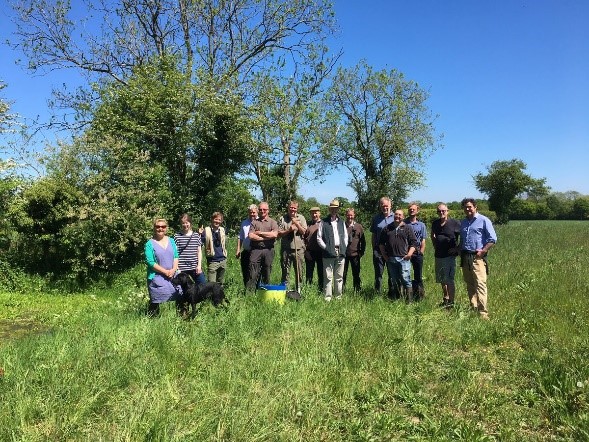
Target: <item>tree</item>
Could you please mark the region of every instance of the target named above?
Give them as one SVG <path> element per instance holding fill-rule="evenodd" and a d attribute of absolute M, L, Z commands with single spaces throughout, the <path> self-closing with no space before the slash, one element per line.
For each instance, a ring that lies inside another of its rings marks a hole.
<path fill-rule="evenodd" d="M 38 73 L 64 68 L 73 68 L 87 76 L 89 85 L 108 79 L 126 85 L 135 68 L 167 55 L 177 56 L 183 63 L 180 70 L 188 75 L 190 83 L 204 78 L 215 91 L 239 90 L 257 70 L 269 68 L 281 60 L 279 55 L 288 55 L 292 59 L 304 59 L 312 46 L 332 30 L 335 24 L 331 4 L 326 0 L 210 0 L 198 1 L 176 0 L 85 0 L 78 2 L 39 0 L 16 0 L 16 41 L 11 42 L 13 47 L 23 51 L 31 71 Z M 56 99 L 64 105 L 83 111 L 92 100 L 87 89 L 75 91 L 57 91 Z"/>
<path fill-rule="evenodd" d="M 536 179 L 525 173 L 526 165 L 522 160 L 516 159 L 505 161 L 496 161 L 487 167 L 487 174 L 479 173 L 473 177 L 476 188 L 481 192 L 487 195 L 490 209 L 496 212 L 498 223 L 505 223 L 509 221 L 510 207 L 516 197 L 525 193 L 532 197 L 536 198 L 547 194 L 549 189 L 546 185 L 546 178 Z"/>
<path fill-rule="evenodd" d="M 404 75 L 395 70 L 374 71 L 364 60 L 352 69 L 339 69 L 327 93 L 326 106 L 332 116 L 328 121 L 334 121 L 322 132 L 327 135 L 323 143 L 334 151 L 324 152 L 326 162 L 334 167 L 342 166 L 347 168 L 352 176 L 350 184 L 357 196 L 358 207 L 367 213 L 374 211 L 381 196 L 387 195 L 395 201 L 402 201 L 411 189 L 418 187 L 423 179 L 422 169 L 426 156 L 437 147 L 433 123 L 434 119 L 426 105 L 428 94 L 415 83 L 404 79 Z"/>
<path fill-rule="evenodd" d="M 157 59 L 152 63 L 137 67 L 125 85 L 112 82 L 100 89 L 101 100 L 94 111 L 89 133 L 96 139 L 105 134 L 137 152 L 136 158 L 142 158 L 141 152 L 145 152 L 148 162 L 160 164 L 167 173 L 167 188 L 174 196 L 167 207 L 171 213 L 177 214 L 188 211 L 198 218 L 203 207 L 200 202 L 210 193 L 215 193 L 218 184 L 241 169 L 249 151 L 248 127 L 240 101 L 237 97 L 227 94 L 220 96 L 203 83 L 193 84 L 185 74 L 179 70 L 177 57 L 165 56 Z M 125 152 L 112 152 L 115 157 Z M 108 145 L 102 146 L 109 151 Z"/>
<path fill-rule="evenodd" d="M 269 73 L 261 73 L 255 76 L 251 86 L 254 92 L 249 112 L 254 123 L 252 133 L 254 152 L 248 163 L 250 173 L 255 176 L 262 193 L 263 199 L 270 202 L 274 207 L 286 207 L 288 201 L 297 197 L 300 182 L 307 178 L 306 173 L 310 172 L 313 179 L 319 179 L 326 171 L 316 159 L 320 151 L 321 131 L 325 114 L 322 110 L 320 98 L 322 92 L 322 85 L 331 73 L 339 55 L 329 58 L 325 47 L 317 47 L 307 62 L 298 63 L 294 72 L 290 75 L 275 76 Z"/>

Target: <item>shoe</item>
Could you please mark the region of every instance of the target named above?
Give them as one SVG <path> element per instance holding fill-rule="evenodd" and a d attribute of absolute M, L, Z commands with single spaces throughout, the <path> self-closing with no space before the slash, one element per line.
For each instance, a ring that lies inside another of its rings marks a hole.
<path fill-rule="evenodd" d="M 324 297 L 324 298 L 326 302 L 330 302 L 332 299 L 332 297 L 331 296 L 328 296 Z"/>

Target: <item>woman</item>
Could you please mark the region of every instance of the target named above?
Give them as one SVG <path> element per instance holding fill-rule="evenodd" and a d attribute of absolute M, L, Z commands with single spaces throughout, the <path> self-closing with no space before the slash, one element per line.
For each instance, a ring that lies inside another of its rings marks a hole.
<path fill-rule="evenodd" d="M 145 243 L 145 256 L 147 267 L 147 281 L 150 300 L 148 308 L 148 315 L 156 317 L 159 313 L 159 303 L 166 302 L 172 300 L 178 300 L 180 296 L 178 289 L 172 285 L 170 280 L 176 273 L 178 269 L 178 252 L 176 244 L 174 240 L 166 235 L 168 226 L 166 219 L 155 219 L 153 226 L 154 233 L 152 238 Z"/>
<path fill-rule="evenodd" d="M 202 237 L 205 247 L 205 251 L 207 259 L 207 274 L 209 282 L 216 282 L 223 284 L 225 275 L 227 255 L 225 230 L 221 225 L 223 221 L 223 215 L 219 212 L 214 212 L 211 218 L 211 226 L 206 227 L 203 233 Z"/>
<path fill-rule="evenodd" d="M 196 284 L 202 284 L 206 282 L 201 266 L 202 261 L 201 240 L 201 235 L 197 232 L 193 232 L 192 227 L 192 220 L 191 216 L 185 213 L 180 218 L 181 232 L 175 233 L 174 238 L 178 249 L 179 259 L 179 268 L 180 272 L 188 274 Z"/>

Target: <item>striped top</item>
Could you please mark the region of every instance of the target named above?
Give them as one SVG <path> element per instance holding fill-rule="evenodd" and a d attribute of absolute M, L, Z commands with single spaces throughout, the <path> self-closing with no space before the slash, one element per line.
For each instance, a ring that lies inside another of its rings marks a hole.
<path fill-rule="evenodd" d="M 178 251 L 179 257 L 179 270 L 181 271 L 196 270 L 198 263 L 198 250 L 201 246 L 201 235 L 197 232 L 193 232 L 188 235 L 178 231 L 174 236 Z"/>

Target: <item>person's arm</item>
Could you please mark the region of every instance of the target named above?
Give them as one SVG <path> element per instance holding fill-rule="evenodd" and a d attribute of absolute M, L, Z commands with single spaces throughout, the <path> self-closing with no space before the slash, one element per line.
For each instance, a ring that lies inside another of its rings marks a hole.
<path fill-rule="evenodd" d="M 426 246 L 426 242 L 427 232 L 426 227 L 424 223 L 422 223 L 422 227 L 421 225 L 423 231 L 422 234 L 422 240 L 420 246 L 420 251 L 422 255 L 425 253 Z"/>
<path fill-rule="evenodd" d="M 197 261 L 196 274 L 198 274 L 202 273 L 202 245 L 198 247 L 197 248 Z"/>
<path fill-rule="evenodd" d="M 240 231 L 240 237 L 239 235 L 237 241 L 237 245 L 235 257 L 238 258 L 240 257 L 241 251 L 241 237 L 240 239 L 241 233 Z"/>
<path fill-rule="evenodd" d="M 320 248 L 324 249 L 325 250 L 326 249 L 326 245 L 322 237 L 322 227 L 323 221 L 319 222 L 319 226 L 317 230 L 317 242 Z"/>
<path fill-rule="evenodd" d="M 419 244 L 415 235 L 412 228 L 410 227 L 405 229 L 407 238 L 407 243 L 409 247 L 408 250 L 407 254 L 402 258 L 405 260 L 409 260 L 419 245 Z"/>
<path fill-rule="evenodd" d="M 291 233 L 293 225 L 294 220 L 291 219 L 291 223 L 288 227 L 284 217 L 281 217 L 278 224 L 278 228 L 277 237 L 281 238 Z"/>
<path fill-rule="evenodd" d="M 388 255 L 386 249 L 387 234 L 385 229 L 382 229 L 379 236 L 378 237 L 377 244 L 373 250 L 378 251 L 378 252 L 385 262 L 388 261 Z M 372 235 L 375 236 L 375 234 Z"/>
<path fill-rule="evenodd" d="M 305 233 L 307 229 L 306 221 L 305 219 L 301 217 L 300 221 L 297 215 L 297 217 L 296 218 L 292 220 L 292 223 L 291 227 L 292 231 L 296 234 L 298 231 L 298 234 L 302 237 Z"/>
<path fill-rule="evenodd" d="M 365 235 L 363 230 L 362 228 L 361 232 L 359 240 L 360 240 L 360 251 L 359 249 L 360 256 L 361 258 L 364 254 L 366 249 L 366 240 Z"/>
<path fill-rule="evenodd" d="M 484 243 L 483 247 L 479 252 L 477 249 L 477 256 L 481 257 L 488 253 L 489 249 L 490 249 L 496 244 L 497 238 L 495 231 L 490 220 L 486 219 L 483 228 L 483 243 Z"/>

